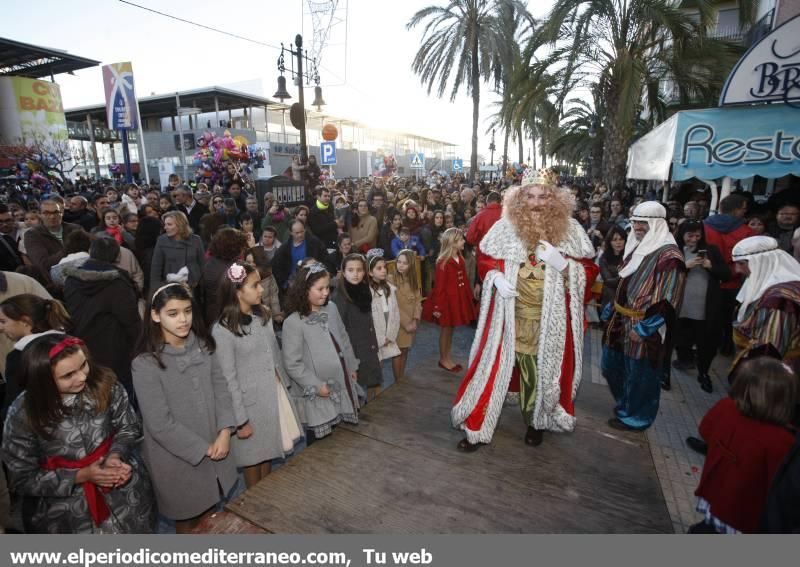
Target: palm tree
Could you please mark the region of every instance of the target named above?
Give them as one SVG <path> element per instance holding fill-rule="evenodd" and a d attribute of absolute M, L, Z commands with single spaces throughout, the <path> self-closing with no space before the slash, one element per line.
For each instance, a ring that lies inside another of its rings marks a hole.
<path fill-rule="evenodd" d="M 602 122 L 605 114 L 599 85 L 595 84 L 591 89 L 591 101 L 581 98 L 568 99 L 565 103 L 566 109 L 562 115 L 558 128 L 549 144 L 550 153 L 557 156 L 568 163 L 576 165 L 588 162 L 587 174 L 591 180 L 600 179 L 602 175 L 603 133 Z"/>
<path fill-rule="evenodd" d="M 699 13 L 691 16 L 679 8 L 679 3 L 672 0 L 557 0 L 546 21 L 538 30 L 525 52 L 533 75 L 550 72 L 557 76 L 558 86 L 557 105 L 566 100 L 574 86 L 598 81 L 606 110 L 604 119 L 603 178 L 612 189 L 625 180 L 628 147 L 634 134 L 636 122 L 645 101 L 658 111 L 657 88 L 664 79 L 674 78 L 689 97 L 709 98 L 722 87 L 726 74 L 742 51 L 734 44 L 708 37 L 707 32 L 712 26 L 715 13 L 709 0 L 694 0 Z M 740 13 L 746 18 L 753 16 L 752 5 L 758 0 L 740 0 Z M 547 45 L 551 46 L 551 52 L 540 62 L 534 62 L 534 52 Z"/>
<path fill-rule="evenodd" d="M 498 11 L 508 5 L 514 5 L 518 10 L 525 11 L 524 5 L 517 0 L 450 0 L 446 6 L 430 6 L 415 13 L 407 24 L 409 30 L 424 22 L 423 41 L 412 63 L 412 70 L 418 74 L 429 95 L 435 88 L 437 97 L 442 97 L 450 87 L 450 100 L 454 101 L 463 86 L 472 98 L 473 104 L 470 174 L 475 179 L 478 175 L 478 133 L 481 81 L 489 79 L 493 73 L 493 66 L 497 61 L 497 53 L 502 47 L 502 38 L 498 32 Z"/>
<path fill-rule="evenodd" d="M 508 113 L 501 112 L 508 103 L 511 79 L 522 63 L 520 45 L 529 41 L 536 24 L 535 20 L 526 9 L 513 2 L 503 2 L 497 5 L 497 14 L 495 21 L 497 28 L 497 34 L 500 40 L 493 67 L 496 87 L 502 94 L 499 116 L 505 132 L 504 141 L 504 159 L 502 171 L 506 172 L 509 141 L 513 131 L 515 139 L 518 145 L 519 154 L 518 163 L 522 164 L 524 160 L 523 153 L 522 124 L 512 124 Z"/>
<path fill-rule="evenodd" d="M 531 68 L 520 63 L 516 67 L 509 86 L 507 95 L 503 100 L 501 112 L 507 122 L 514 130 L 518 139 L 522 137 L 523 130 L 532 137 L 534 144 L 534 165 L 536 161 L 536 148 L 538 147 L 542 161 L 542 166 L 546 167 L 549 141 L 557 129 L 561 108 L 554 103 L 554 89 L 557 82 L 557 77 L 540 68 L 537 72 L 531 72 Z M 540 142 L 536 144 L 537 137 Z"/>
<path fill-rule="evenodd" d="M 597 114 L 589 103 L 581 99 L 572 99 L 567 101 L 569 109 L 565 111 L 555 137 L 550 141 L 549 148 L 550 153 L 571 164 L 580 164 L 586 162 L 590 164 L 588 173 L 591 180 L 599 177 L 602 157 L 602 132 L 598 132 L 599 119 Z"/>

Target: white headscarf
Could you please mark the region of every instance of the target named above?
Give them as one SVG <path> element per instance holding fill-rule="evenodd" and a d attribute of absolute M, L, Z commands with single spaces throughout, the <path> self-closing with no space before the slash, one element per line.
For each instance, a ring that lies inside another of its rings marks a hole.
<path fill-rule="evenodd" d="M 648 222 L 649 230 L 640 242 L 636 240 L 635 233 L 632 229 L 627 240 L 623 259 L 631 259 L 619 272 L 620 277 L 627 277 L 636 272 L 645 257 L 668 244 L 677 244 L 666 223 L 666 210 L 660 203 L 653 201 L 647 201 L 638 205 L 634 210 L 630 218 L 630 222 L 637 221 Z"/>
<path fill-rule="evenodd" d="M 745 280 L 736 299 L 741 303 L 737 318 L 739 322 L 743 321 L 748 306 L 759 299 L 769 287 L 779 284 L 794 281 L 800 281 L 800 263 L 789 254 L 779 248 L 778 243 L 775 239 L 767 236 L 752 236 L 742 240 L 735 245 L 732 251 L 732 260 L 737 261 L 747 261 L 750 274 Z"/>

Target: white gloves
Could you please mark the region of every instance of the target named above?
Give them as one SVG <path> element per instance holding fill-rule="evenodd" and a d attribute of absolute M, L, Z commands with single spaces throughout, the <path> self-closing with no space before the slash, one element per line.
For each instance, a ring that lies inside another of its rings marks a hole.
<path fill-rule="evenodd" d="M 171 273 L 167 274 L 166 279 L 167 283 L 188 283 L 189 279 L 189 274 L 188 267 L 184 266 L 176 273 Z"/>
<path fill-rule="evenodd" d="M 494 285 L 496 288 L 499 295 L 504 299 L 509 299 L 517 296 L 516 290 L 506 278 L 501 274 L 494 278 Z"/>
<path fill-rule="evenodd" d="M 567 268 L 568 262 L 554 246 L 548 242 L 541 240 L 536 248 L 536 255 L 537 259 L 552 267 L 560 272 Z"/>

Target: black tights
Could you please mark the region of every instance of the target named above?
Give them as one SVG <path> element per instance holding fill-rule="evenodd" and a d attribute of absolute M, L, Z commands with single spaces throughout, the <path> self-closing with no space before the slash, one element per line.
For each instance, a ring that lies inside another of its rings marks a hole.
<path fill-rule="evenodd" d="M 697 346 L 697 367 L 699 375 L 708 375 L 709 370 L 717 349 L 719 338 L 719 331 L 713 331 L 707 327 L 706 321 L 700 321 L 684 318 L 679 318 L 675 340 L 675 347 L 678 358 L 681 362 L 691 362 L 691 350 L 693 346 Z"/>

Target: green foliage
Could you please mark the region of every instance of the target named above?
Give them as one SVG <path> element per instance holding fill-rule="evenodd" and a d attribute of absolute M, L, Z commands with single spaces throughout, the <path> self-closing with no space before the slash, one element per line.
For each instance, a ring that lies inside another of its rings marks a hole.
<path fill-rule="evenodd" d="M 502 22 L 510 18 L 512 22 L 518 19 L 515 13 L 527 14 L 525 6 L 517 0 L 451 0 L 444 6 L 430 6 L 418 11 L 407 24 L 407 29 L 423 26 L 422 43 L 412 62 L 412 68 L 429 94 L 435 92 L 438 97 L 448 96 L 452 102 L 463 89 L 473 100 L 473 126 L 471 168 L 471 175 L 477 175 L 477 136 L 481 82 L 504 75 L 511 49 Z"/>
<path fill-rule="evenodd" d="M 603 128 L 603 179 L 611 185 L 622 181 L 628 145 L 635 135 L 648 127 L 639 121 L 645 114 L 650 127 L 665 118 L 666 108 L 659 88 L 666 80 L 673 80 L 678 84 L 682 99 L 713 103 L 724 82 L 727 72 L 742 53 L 741 46 L 710 37 L 707 32 L 713 28 L 715 13 L 709 0 L 696 0 L 697 16 L 680 9 L 676 0 L 557 0 L 548 17 L 537 29 L 523 51 L 519 74 L 512 79 L 509 111 L 516 120 L 523 120 L 547 99 L 562 113 L 558 134 L 551 141 L 549 148 L 551 152 L 583 155 L 591 144 L 586 141 L 588 105 L 572 113 L 564 109 L 576 88 L 597 91 L 596 105 Z M 752 19 L 757 0 L 744 0 L 740 2 L 740 16 Z M 577 148 L 567 151 L 569 144 L 577 144 Z"/>

